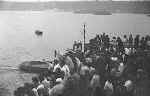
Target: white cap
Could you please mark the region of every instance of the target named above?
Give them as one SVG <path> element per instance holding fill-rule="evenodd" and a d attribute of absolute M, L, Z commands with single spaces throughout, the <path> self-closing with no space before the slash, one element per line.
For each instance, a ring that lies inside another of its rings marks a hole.
<path fill-rule="evenodd" d="M 124 85 L 125 87 L 129 87 L 132 83 L 132 81 L 131 80 L 127 80 Z"/>
<path fill-rule="evenodd" d="M 62 78 L 58 78 L 57 77 L 56 82 L 62 82 L 63 81 Z"/>
<path fill-rule="evenodd" d="M 111 57 L 111 60 L 116 61 L 119 59 L 116 57 Z"/>

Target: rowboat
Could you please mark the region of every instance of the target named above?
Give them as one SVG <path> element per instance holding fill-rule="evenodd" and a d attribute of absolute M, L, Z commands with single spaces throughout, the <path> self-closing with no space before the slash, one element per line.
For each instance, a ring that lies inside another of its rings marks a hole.
<path fill-rule="evenodd" d="M 41 73 L 48 70 L 49 65 L 48 62 L 40 61 L 26 61 L 22 63 L 21 63 L 19 67 L 20 70 L 23 71 L 31 73 Z"/>

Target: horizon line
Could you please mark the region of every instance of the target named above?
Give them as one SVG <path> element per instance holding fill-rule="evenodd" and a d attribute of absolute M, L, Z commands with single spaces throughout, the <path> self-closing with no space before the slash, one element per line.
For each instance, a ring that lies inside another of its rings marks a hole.
<path fill-rule="evenodd" d="M 25 1 L 11 0 L 12 1 L 7 0 L 4 0 L 0 1 L 1 2 L 3 2 L 8 3 L 6 2 L 10 3 L 8 2 L 13 3 L 13 2 L 16 3 L 38 3 L 42 2 L 40 3 L 53 2 L 149 2 L 150 0 L 86 0 L 88 1 L 82 0 L 71 0 L 73 1 L 67 0 L 52 0 L 44 1 L 40 0 L 34 1 L 36 0 L 33 1 L 29 0 L 31 1 L 27 1 L 25 0 Z"/>

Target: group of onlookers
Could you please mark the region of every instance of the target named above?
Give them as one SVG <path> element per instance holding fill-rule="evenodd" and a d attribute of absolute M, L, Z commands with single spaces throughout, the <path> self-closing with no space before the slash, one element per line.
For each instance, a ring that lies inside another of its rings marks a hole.
<path fill-rule="evenodd" d="M 122 53 L 124 52 L 124 48 L 128 48 L 137 49 L 147 50 L 150 49 L 150 36 L 148 35 L 147 35 L 144 37 L 140 37 L 140 35 L 136 35 L 134 38 L 131 33 L 129 36 L 125 35 L 122 38 L 118 36 L 118 37 L 113 36 L 111 40 L 108 34 L 107 36 L 104 32 L 102 35 L 96 35 L 96 37 L 92 39 L 91 38 L 89 43 L 90 47 L 90 50 L 98 51 L 102 51 L 106 49 L 108 50 L 112 50 L 113 48 L 117 48 L 115 49 L 119 52 L 123 52 Z"/>
<path fill-rule="evenodd" d="M 96 35 L 96 37 L 90 40 L 89 43 L 84 46 L 84 52 L 82 51 L 83 47 L 82 42 L 75 42 L 74 47 L 73 45 L 73 50 L 70 50 L 64 54 L 61 54 L 55 51 L 55 58 L 53 62 L 49 63 L 48 71 L 44 72 L 37 76 L 32 78 L 32 84 L 27 91 L 23 91 L 28 89 L 22 87 L 22 93 L 28 96 L 148 96 L 149 91 L 150 87 L 150 83 L 149 79 L 150 75 L 149 73 L 150 68 L 149 61 L 150 63 L 148 51 L 149 49 L 150 36 L 142 37 L 141 40 L 139 34 L 134 38 L 130 34 L 128 38 L 125 34 L 122 40 L 121 37 L 113 37 L 111 40 L 110 37 L 104 33 L 104 34 L 100 35 Z M 23 95 L 17 95 L 17 90 L 14 96 L 25 96 Z"/>

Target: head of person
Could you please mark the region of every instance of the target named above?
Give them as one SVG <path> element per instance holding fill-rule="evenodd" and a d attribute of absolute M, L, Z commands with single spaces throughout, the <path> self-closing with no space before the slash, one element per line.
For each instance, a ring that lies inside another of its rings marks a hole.
<path fill-rule="evenodd" d="M 126 89 L 128 92 L 132 90 L 133 88 L 133 82 L 131 80 L 127 80 L 124 85 L 126 88 Z"/>
<path fill-rule="evenodd" d="M 74 41 L 74 44 L 77 44 L 77 41 Z"/>
<path fill-rule="evenodd" d="M 54 72 L 59 73 L 61 72 L 61 69 L 60 68 L 56 68 L 56 71 Z"/>
<path fill-rule="evenodd" d="M 85 62 L 88 66 L 89 65 L 93 62 L 92 58 L 88 57 L 86 59 L 85 57 Z"/>
<path fill-rule="evenodd" d="M 142 37 L 141 40 L 145 40 L 145 37 Z"/>
<path fill-rule="evenodd" d="M 58 59 L 54 59 L 54 65 L 58 64 L 59 60 L 58 62 Z"/>
<path fill-rule="evenodd" d="M 137 36 L 136 34 L 136 38 L 139 38 L 140 37 L 139 33 Z"/>
<path fill-rule="evenodd" d="M 93 76 L 94 74 L 98 74 L 97 70 L 93 67 L 90 66 L 89 70 L 90 74 L 90 76 Z"/>
<path fill-rule="evenodd" d="M 116 37 L 113 37 L 113 40 L 116 40 Z"/>
<path fill-rule="evenodd" d="M 59 56 L 59 62 L 60 66 L 63 66 L 65 63 L 65 56 L 61 56 L 60 58 Z"/>
<path fill-rule="evenodd" d="M 143 78 L 144 74 L 144 71 L 142 69 L 138 69 L 137 72 L 137 78 L 138 80 Z"/>
<path fill-rule="evenodd" d="M 124 34 L 124 38 L 127 38 L 126 34 L 125 36 Z"/>
<path fill-rule="evenodd" d="M 90 74 L 90 70 L 88 66 L 82 66 L 80 70 L 80 75 L 85 76 L 89 75 Z"/>
<path fill-rule="evenodd" d="M 52 88 L 54 84 L 54 81 L 52 77 L 48 76 L 47 79 L 48 82 L 49 80 L 50 84 L 50 88 Z"/>
<path fill-rule="evenodd" d="M 32 81 L 34 84 L 38 84 L 40 80 L 39 79 L 38 77 L 32 77 Z"/>
<path fill-rule="evenodd" d="M 109 37 L 109 35 L 106 35 L 106 37 Z"/>
<path fill-rule="evenodd" d="M 132 34 L 130 34 L 129 37 L 132 38 Z"/>
<path fill-rule="evenodd" d="M 41 74 L 40 76 L 39 74 L 39 81 L 42 82 L 46 77 L 45 76 Z"/>

